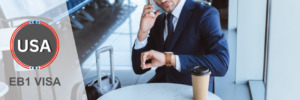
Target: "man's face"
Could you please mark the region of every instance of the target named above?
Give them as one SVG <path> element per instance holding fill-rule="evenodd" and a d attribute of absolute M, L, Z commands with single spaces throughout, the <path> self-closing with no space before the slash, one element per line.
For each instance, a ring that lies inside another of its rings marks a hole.
<path fill-rule="evenodd" d="M 173 13 L 172 12 L 178 4 L 179 4 L 180 0 L 153 0 L 159 7 L 163 9 L 167 12 L 169 13 Z"/>

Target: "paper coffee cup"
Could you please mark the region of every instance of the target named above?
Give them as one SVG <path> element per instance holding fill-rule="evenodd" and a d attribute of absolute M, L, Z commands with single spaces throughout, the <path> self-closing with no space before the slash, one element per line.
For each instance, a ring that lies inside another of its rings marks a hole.
<path fill-rule="evenodd" d="M 207 67 L 199 66 L 195 66 L 192 68 L 191 75 L 192 73 L 192 78 L 193 92 L 194 100 L 207 100 L 208 90 L 209 84 L 209 80 L 211 72 Z"/>

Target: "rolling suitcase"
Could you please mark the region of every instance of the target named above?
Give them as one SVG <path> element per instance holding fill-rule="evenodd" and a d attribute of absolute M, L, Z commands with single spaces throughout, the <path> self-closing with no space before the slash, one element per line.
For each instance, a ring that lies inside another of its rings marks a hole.
<path fill-rule="evenodd" d="M 104 94 L 108 92 L 116 89 L 121 88 L 121 84 L 119 79 L 114 75 L 114 71 L 113 48 L 112 46 L 106 46 L 108 47 L 104 47 L 96 51 L 96 61 L 97 71 L 97 76 L 92 77 L 88 83 L 85 87 L 86 88 L 86 92 L 88 100 L 95 100 L 102 96 Z M 100 54 L 107 51 L 111 52 L 110 53 L 110 75 L 106 75 L 102 77 L 100 63 Z"/>

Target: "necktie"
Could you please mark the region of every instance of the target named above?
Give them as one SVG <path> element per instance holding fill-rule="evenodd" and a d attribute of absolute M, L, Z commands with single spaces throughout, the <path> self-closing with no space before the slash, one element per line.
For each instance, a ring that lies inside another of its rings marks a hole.
<path fill-rule="evenodd" d="M 174 35 L 174 32 L 173 19 L 174 16 L 173 15 L 169 13 L 169 15 L 168 13 L 166 18 L 167 18 L 168 33 L 167 37 L 165 41 L 164 46 L 165 51 L 170 51 L 170 47 L 169 46 L 171 45 L 172 39 Z"/>

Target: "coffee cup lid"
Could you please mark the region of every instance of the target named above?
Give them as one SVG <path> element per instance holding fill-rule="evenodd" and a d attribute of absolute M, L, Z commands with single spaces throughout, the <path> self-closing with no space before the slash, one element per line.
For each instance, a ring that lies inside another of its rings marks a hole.
<path fill-rule="evenodd" d="M 210 69 L 208 67 L 200 66 L 194 66 L 191 71 L 191 73 L 192 75 L 201 76 L 207 75 L 211 73 Z"/>

